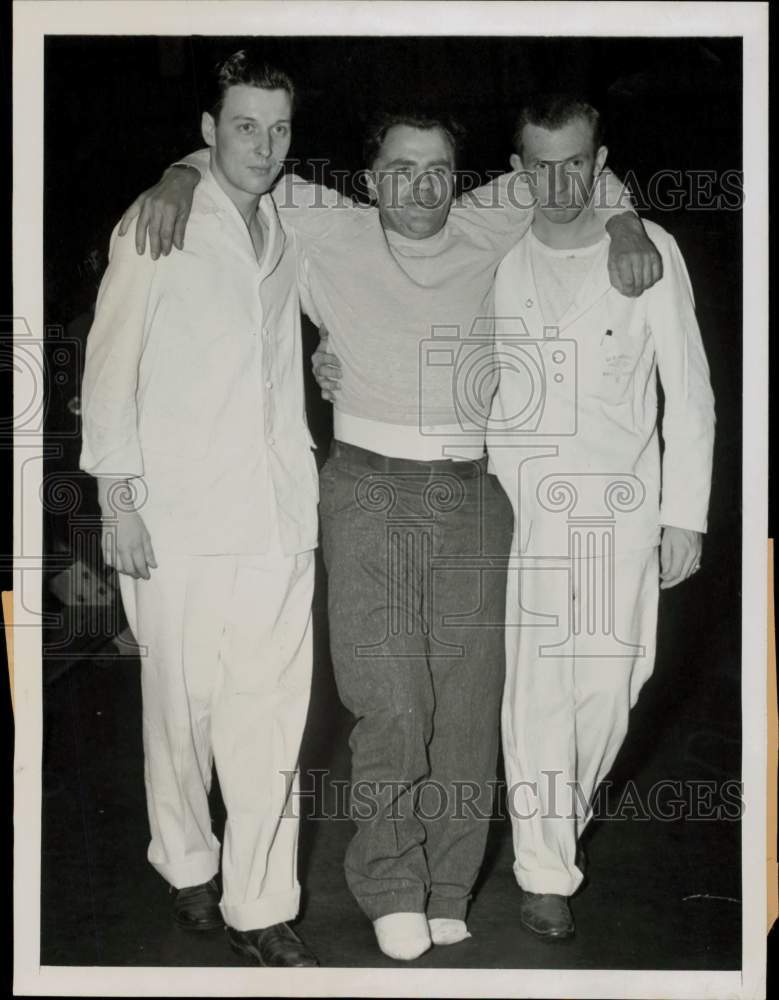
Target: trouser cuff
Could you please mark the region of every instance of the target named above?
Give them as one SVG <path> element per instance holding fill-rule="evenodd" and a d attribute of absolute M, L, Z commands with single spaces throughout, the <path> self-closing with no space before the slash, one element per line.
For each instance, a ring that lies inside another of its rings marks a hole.
<path fill-rule="evenodd" d="M 575 893 L 582 881 L 582 875 L 578 870 L 574 877 L 567 872 L 554 869 L 539 869 L 529 870 L 516 864 L 513 869 L 517 883 L 524 891 L 542 894 L 553 894 L 567 896 L 571 896 Z"/>
<path fill-rule="evenodd" d="M 255 900 L 238 904 L 226 903 L 223 899 L 220 903 L 220 909 L 226 924 L 238 931 L 247 931 L 265 928 L 276 924 L 294 919 L 298 915 L 300 900 L 300 886 L 298 885 L 293 891 L 283 893 L 267 894 Z"/>
<path fill-rule="evenodd" d="M 468 899 L 449 899 L 437 897 L 431 897 L 427 904 L 426 913 L 427 919 L 443 918 L 461 920 L 465 920 L 468 907 Z"/>
<path fill-rule="evenodd" d="M 149 862 L 162 877 L 176 889 L 181 889 L 200 885 L 207 882 L 215 876 L 219 870 L 219 850 L 191 854 L 179 861 L 159 861 L 148 858 Z"/>
<path fill-rule="evenodd" d="M 363 911 L 368 917 L 372 921 L 389 914 L 402 912 L 415 913 L 425 913 L 425 893 L 422 889 L 410 888 L 406 890 L 394 890 L 364 897 L 357 897 L 357 901 Z"/>

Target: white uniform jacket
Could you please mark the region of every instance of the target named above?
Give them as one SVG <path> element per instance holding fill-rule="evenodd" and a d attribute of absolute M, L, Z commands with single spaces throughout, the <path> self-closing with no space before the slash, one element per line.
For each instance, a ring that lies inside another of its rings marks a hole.
<path fill-rule="evenodd" d="M 290 555 L 317 546 L 317 474 L 304 407 L 299 307 L 294 246 L 281 227 L 271 195 L 262 197 L 260 207 L 270 231 L 263 262 L 257 261 L 248 230 L 237 209 L 209 172 L 196 190 L 184 249 L 153 261 L 149 254 L 136 255 L 132 230 L 124 238 L 112 235 L 109 265 L 100 287 L 94 323 L 88 338 L 83 389 L 83 447 L 80 466 L 92 475 L 134 478 L 139 495 L 138 504 L 158 555 L 163 548 L 192 553 L 262 553 L 268 550 L 270 530 L 278 531 L 284 553 Z M 274 504 L 275 529 L 268 529 Z"/>
<path fill-rule="evenodd" d="M 710 491 L 714 429 L 714 402 L 688 274 L 676 241 L 659 226 L 647 221 L 646 230 L 663 257 L 664 278 L 638 298 L 626 298 L 610 286 L 606 263 L 608 240 L 593 258 L 592 267 L 576 298 L 555 327 L 545 321 L 533 275 L 533 240 L 525 239 L 508 254 L 496 272 L 495 304 L 500 382 L 493 402 L 488 439 L 491 467 L 497 472 L 518 516 L 517 545 L 526 555 L 567 556 L 569 528 L 615 526 L 615 545 L 622 552 L 657 545 L 662 524 L 705 532 Z M 658 372 L 664 393 L 662 477 L 658 429 Z"/>

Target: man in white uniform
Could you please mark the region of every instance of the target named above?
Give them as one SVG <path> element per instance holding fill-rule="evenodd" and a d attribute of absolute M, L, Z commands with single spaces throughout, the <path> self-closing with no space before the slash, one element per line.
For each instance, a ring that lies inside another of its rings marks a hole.
<path fill-rule="evenodd" d="M 345 870 L 350 889 L 373 924 L 381 951 L 399 960 L 412 960 L 434 944 L 453 944 L 468 937 L 465 919 L 469 898 L 483 858 L 497 758 L 503 667 L 505 561 L 511 537 L 511 508 L 495 477 L 487 475 L 484 439 L 488 408 L 473 425 L 463 425 L 452 390 L 452 375 L 473 334 L 489 369 L 492 365 L 492 285 L 499 260 L 529 229 L 535 201 L 518 174 L 506 174 L 463 200 L 451 201 L 457 135 L 445 120 L 409 115 L 383 118 L 367 137 L 365 162 L 375 206 L 360 206 L 290 176 L 274 192 L 284 225 L 296 234 L 303 306 L 316 322 L 325 322 L 345 371 L 334 417 L 335 442 L 320 479 L 323 546 L 328 573 L 331 650 L 340 697 L 356 718 L 350 738 L 356 833 L 346 853 Z M 148 219 L 153 252 L 178 218 L 176 243 L 181 247 L 193 172 L 172 170 L 144 203 L 137 230 L 142 253 Z M 654 254 L 636 219 L 618 208 L 597 213 L 595 224 L 600 235 L 608 221 L 616 264 L 637 258 L 637 291 Z M 612 205 L 618 204 L 622 186 L 612 177 L 603 180 Z M 440 366 L 426 359 L 440 350 L 451 360 Z M 202 171 L 203 154 L 192 154 L 185 162 Z M 166 230 L 160 225 L 166 204 L 173 207 Z"/>
<path fill-rule="evenodd" d="M 297 822 L 287 811 L 309 699 L 312 662 L 311 610 L 317 530 L 317 478 L 304 411 L 295 257 L 268 192 L 289 149 L 294 93 L 289 77 L 238 52 L 216 70 L 214 100 L 202 117 L 202 132 L 210 149 L 209 164 L 192 206 L 187 252 L 156 260 L 136 255 L 133 241 L 115 232 L 89 338 L 83 387 L 83 469 L 97 477 L 106 561 L 117 568 L 128 621 L 142 651 L 143 732 L 146 792 L 151 836 L 147 859 L 175 890 L 175 922 L 194 931 L 226 926 L 232 948 L 262 965 L 313 966 L 318 962 L 286 923 L 298 913 Z M 214 881 L 220 867 L 220 844 L 212 832 L 208 798 L 214 761 L 227 814 L 222 857 L 222 901 Z"/>
<path fill-rule="evenodd" d="M 638 299 L 619 296 L 604 277 L 607 240 L 591 237 L 591 211 L 584 199 L 607 160 L 597 111 L 583 102 L 557 95 L 528 104 L 519 118 L 512 166 L 526 169 L 540 206 L 528 237 L 508 254 L 498 270 L 495 289 L 496 335 L 502 367 L 487 440 L 492 463 L 514 507 L 515 529 L 507 592 L 507 672 L 502 714 L 503 747 L 512 818 L 516 878 L 522 890 L 522 924 L 550 941 L 573 935 L 574 924 L 568 900 L 581 884 L 583 860 L 576 843 L 592 814 L 594 792 L 611 767 L 627 732 L 629 712 L 654 665 L 658 586 L 673 587 L 699 569 L 710 490 L 714 425 L 713 398 L 689 280 L 677 243 L 659 226 L 646 222 L 647 231 L 663 257 L 664 279 Z M 542 389 L 542 414 L 531 437 L 518 416 L 533 410 L 532 395 Z M 659 373 L 664 393 L 662 469 L 658 439 L 656 377 Z"/>

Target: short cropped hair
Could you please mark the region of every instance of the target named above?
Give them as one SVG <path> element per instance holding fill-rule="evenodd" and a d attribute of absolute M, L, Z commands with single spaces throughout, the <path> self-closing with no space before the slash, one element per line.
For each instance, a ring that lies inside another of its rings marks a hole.
<path fill-rule="evenodd" d="M 218 121 L 227 90 L 234 85 L 244 85 L 269 90 L 283 90 L 288 92 L 294 113 L 296 96 L 294 84 L 286 72 L 264 61 L 257 54 L 242 48 L 216 64 L 211 76 L 209 93 L 206 100 L 206 110 Z"/>
<path fill-rule="evenodd" d="M 389 130 L 396 126 L 406 126 L 422 130 L 440 130 L 445 136 L 451 147 L 455 163 L 464 143 L 466 134 L 463 126 L 449 115 L 430 113 L 418 110 L 407 111 L 380 111 L 371 118 L 366 129 L 363 145 L 363 162 L 370 169 L 379 154 L 383 143 Z"/>
<path fill-rule="evenodd" d="M 519 114 L 513 136 L 515 151 L 522 156 L 522 133 L 525 125 L 533 125 L 552 131 L 560 128 L 578 118 L 584 118 L 592 127 L 594 148 L 596 150 L 603 144 L 604 128 L 600 112 L 591 104 L 579 95 L 561 92 L 550 92 L 535 95 L 526 101 Z"/>

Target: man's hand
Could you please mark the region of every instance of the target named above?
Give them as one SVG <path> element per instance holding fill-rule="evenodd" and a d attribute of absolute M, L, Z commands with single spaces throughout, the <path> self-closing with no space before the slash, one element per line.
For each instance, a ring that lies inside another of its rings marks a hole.
<path fill-rule="evenodd" d="M 147 230 L 152 259 L 156 260 L 160 254 L 169 255 L 173 244 L 179 249 L 183 248 L 185 231 L 192 205 L 194 189 L 200 180 L 200 174 L 196 169 L 185 166 L 174 166 L 165 171 L 160 181 L 153 187 L 142 193 L 125 212 L 120 222 L 119 235 L 123 236 L 128 230 L 133 218 L 138 215 L 135 234 L 136 250 L 140 256 L 145 252 Z"/>
<path fill-rule="evenodd" d="M 662 532 L 660 559 L 661 558 L 660 589 L 668 589 L 687 579 L 699 570 L 702 550 L 702 534 L 696 531 L 669 526 L 664 526 Z"/>
<path fill-rule="evenodd" d="M 104 560 L 108 566 L 113 566 L 119 572 L 135 578 L 150 579 L 150 569 L 157 566 L 150 536 L 139 513 L 135 511 L 123 512 L 119 511 L 108 523 L 104 518 L 102 533 L 102 548 Z"/>
<path fill-rule="evenodd" d="M 150 568 L 158 568 L 150 536 L 141 516 L 132 506 L 133 488 L 127 480 L 98 477 L 98 497 L 102 518 L 102 553 L 106 565 L 113 567 L 119 572 L 135 578 L 150 579 Z"/>
<path fill-rule="evenodd" d="M 342 376 L 342 371 L 339 360 L 336 355 L 328 353 L 328 330 L 322 325 L 320 329 L 320 342 L 315 352 L 312 356 L 312 368 L 314 376 L 321 390 L 322 399 L 335 403 L 337 393 L 340 388 L 340 380 Z"/>
<path fill-rule="evenodd" d="M 655 246 L 647 235 L 639 217 L 630 211 L 610 218 L 605 227 L 611 239 L 608 260 L 608 267 L 611 284 L 625 297 L 638 297 L 662 277 L 663 270 L 662 259 Z"/>

